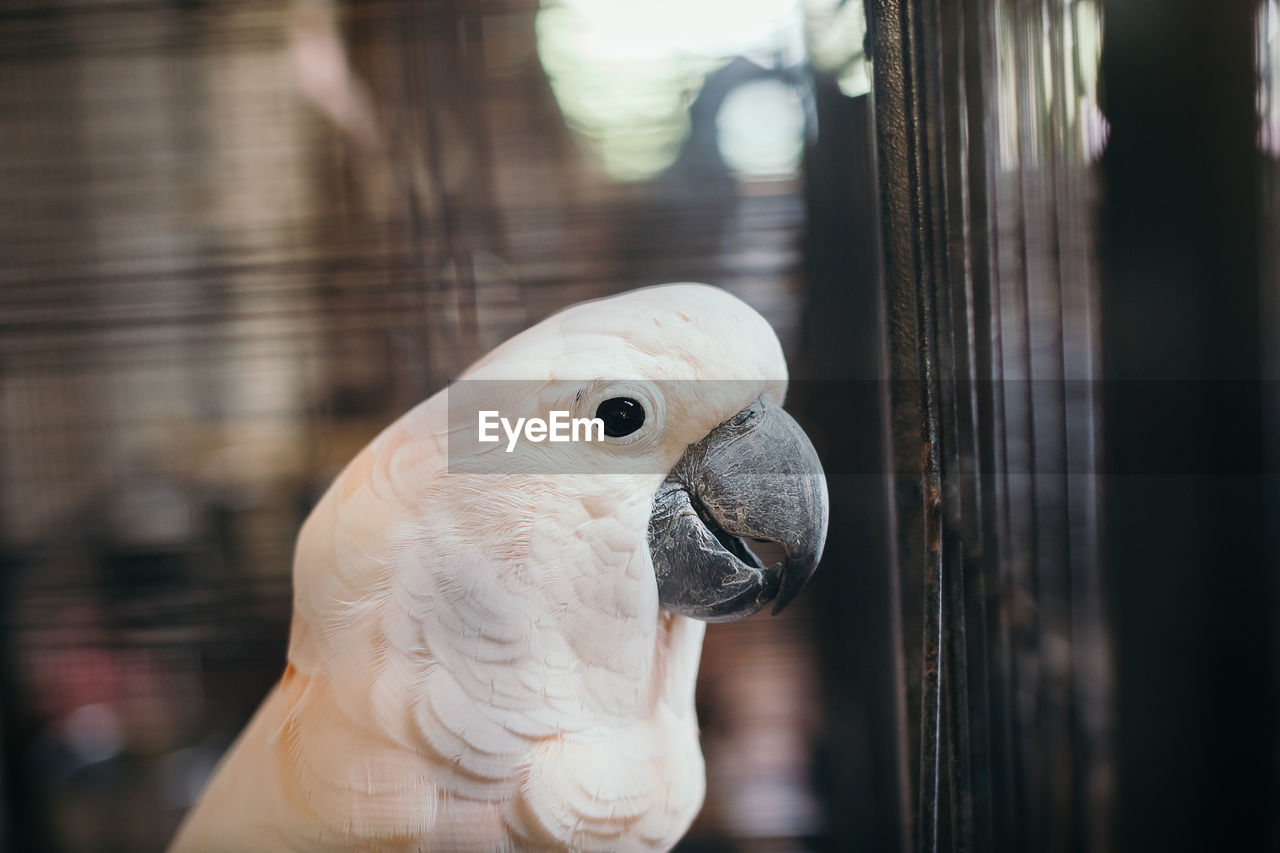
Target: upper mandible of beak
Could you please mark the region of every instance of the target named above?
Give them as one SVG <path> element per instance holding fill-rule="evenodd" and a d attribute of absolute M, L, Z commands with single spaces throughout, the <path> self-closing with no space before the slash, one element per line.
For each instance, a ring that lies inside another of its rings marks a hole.
<path fill-rule="evenodd" d="M 688 448 L 656 493 L 649 526 L 649 542 L 656 573 L 661 604 L 670 611 L 706 621 L 725 621 L 751 615 L 772 600 L 775 614 L 794 598 L 815 570 L 822 553 L 829 518 L 826 480 L 815 450 L 800 426 L 781 407 L 761 398 Z"/>

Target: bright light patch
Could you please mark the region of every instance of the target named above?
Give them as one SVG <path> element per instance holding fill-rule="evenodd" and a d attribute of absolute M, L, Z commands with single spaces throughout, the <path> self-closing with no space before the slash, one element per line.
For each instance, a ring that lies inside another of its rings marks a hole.
<path fill-rule="evenodd" d="M 536 23 L 539 55 L 566 120 L 612 179 L 639 180 L 654 176 L 672 164 L 689 132 L 688 108 L 700 90 L 707 75 L 737 56 L 780 55 L 794 50 L 800 23 L 797 0 L 647 0 L 643 3 L 618 0 L 551 0 L 539 11 Z"/>
<path fill-rule="evenodd" d="M 1073 27 L 1071 31 L 1074 41 L 1074 73 L 1066 78 L 1077 80 L 1075 96 L 1077 101 L 1071 114 L 1079 126 L 1082 150 L 1087 160 L 1092 161 L 1101 156 L 1109 134 L 1109 126 L 1101 110 L 1098 97 L 1098 85 L 1103 29 L 1101 10 L 1092 0 L 1077 0 L 1073 8 Z"/>
<path fill-rule="evenodd" d="M 792 176 L 797 172 L 803 150 L 805 115 L 802 103 L 794 89 L 777 80 L 760 80 L 743 84 L 728 94 L 717 116 L 717 140 L 720 152 L 727 165 L 742 177 L 760 179 Z"/>
<path fill-rule="evenodd" d="M 866 31 L 866 18 L 863 3 L 858 0 L 803 0 L 810 61 L 815 69 L 834 74 L 841 92 L 850 97 L 862 96 L 870 92 L 870 76 L 864 50 Z"/>
<path fill-rule="evenodd" d="M 717 59 L 723 59 L 773 45 L 794 28 L 797 12 L 797 0 L 646 0 L 642 3 L 623 0 L 562 0 L 558 5 L 570 11 L 593 31 L 593 41 L 610 56 L 622 58 L 662 59 L 680 55 Z"/>
<path fill-rule="evenodd" d="M 1272 157 L 1280 156 L 1280 36 L 1280 7 L 1275 0 L 1267 0 L 1258 10 L 1256 19 L 1257 53 L 1256 59 L 1260 74 L 1260 84 L 1257 90 L 1257 106 L 1260 120 L 1258 136 L 1258 143 L 1261 150 Z"/>
<path fill-rule="evenodd" d="M 841 92 L 848 97 L 859 97 L 868 94 L 871 90 L 871 83 L 868 64 L 860 58 L 857 60 L 849 63 L 837 79 L 837 85 Z"/>
<path fill-rule="evenodd" d="M 63 735 L 66 744 L 79 760 L 85 763 L 94 763 L 110 759 L 118 755 L 124 744 L 124 735 L 118 718 L 111 706 L 100 703 L 95 703 L 80 707 L 68 715 L 63 724 Z"/>

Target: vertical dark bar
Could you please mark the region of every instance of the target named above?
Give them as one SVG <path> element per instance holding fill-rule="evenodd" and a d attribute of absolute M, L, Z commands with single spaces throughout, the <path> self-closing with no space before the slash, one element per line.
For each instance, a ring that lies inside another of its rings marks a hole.
<path fill-rule="evenodd" d="M 832 523 L 811 603 L 816 618 L 827 716 L 840 723 L 829 728 L 815 761 L 822 780 L 816 787 L 825 796 L 831 850 L 903 851 L 906 807 L 900 609 L 895 558 L 890 469 L 883 296 L 880 290 L 876 176 L 869 97 L 846 98 L 831 75 L 816 74 L 814 88 L 818 132 L 805 153 L 805 278 L 808 287 L 803 359 L 796 373 L 817 381 L 791 383 L 790 402 L 827 466 Z"/>
<path fill-rule="evenodd" d="M 872 59 L 874 122 L 884 284 L 891 423 L 890 436 L 897 535 L 896 548 L 903 666 L 902 737 L 906 771 L 902 784 L 902 850 L 917 850 L 917 827 L 914 817 L 919 811 L 920 757 L 918 733 L 920 717 L 920 572 L 902 570 L 903 565 L 914 567 L 924 544 L 919 481 L 912 473 L 919 470 L 919 396 L 909 378 L 915 376 L 916 340 L 914 285 L 916 270 L 912 239 L 911 200 L 907 180 L 911 154 L 907 136 L 915 128 L 915 118 L 909 108 L 903 39 L 904 13 L 899 0 L 882 0 L 868 4 L 868 41 Z"/>
<path fill-rule="evenodd" d="M 11 608 L 13 581 L 19 563 L 13 552 L 0 553 L 0 775 L 0 837 L 0 850 L 14 850 L 18 851 L 46 849 L 52 835 L 45 801 L 33 783 L 25 753 L 35 734 L 29 715 L 23 713 L 25 706 L 19 680 L 19 652 L 14 639 L 15 615 Z"/>
<path fill-rule="evenodd" d="M 968 319 L 967 182 L 964 157 L 968 138 L 964 100 L 968 85 L 962 59 L 965 40 L 959 4 L 925 0 L 926 27 L 938 49 L 924 51 L 931 132 L 929 174 L 934 175 L 931 217 L 934 229 L 934 367 L 936 379 L 941 501 L 942 704 L 945 728 L 943 743 L 945 801 L 950 820 L 940 828 L 940 849 L 960 852 L 978 849 L 975 837 L 973 772 L 974 740 L 970 722 L 969 623 L 965 592 L 970 545 L 976 545 L 977 532 L 972 524 L 979 516 L 970 488 L 974 481 L 965 470 L 972 458 L 970 394 L 972 390 L 971 339 Z"/>
<path fill-rule="evenodd" d="M 18 740 L 13 716 L 17 706 L 17 692 L 12 684 L 8 619 L 2 604 L 0 607 L 0 850 L 18 849 L 17 810 L 19 796 L 17 788 L 21 783 L 16 774 Z M 0 588 L 7 586 L 8 560 L 0 554 Z"/>
<path fill-rule="evenodd" d="M 1277 722 L 1274 555 L 1268 551 L 1267 481 L 1260 473 L 1265 448 L 1258 392 L 1261 364 L 1258 223 L 1259 164 L 1255 146 L 1254 2 L 1203 3 L 1199 0 L 1112 0 L 1106 2 L 1101 91 L 1111 134 L 1103 161 L 1101 328 L 1103 371 L 1104 506 L 1104 568 L 1115 654 L 1116 712 L 1116 845 L 1119 850 L 1277 849 L 1272 815 L 1280 802 L 1276 768 Z"/>
<path fill-rule="evenodd" d="M 933 48 L 921 5 L 913 0 L 879 0 L 868 5 L 869 40 L 873 56 L 873 95 L 875 99 L 877 158 L 880 191 L 889 354 L 896 505 L 899 524 L 898 551 L 901 588 L 906 704 L 913 823 L 907 830 L 913 848 L 924 853 L 938 849 L 942 677 L 941 664 L 943 630 L 942 570 L 943 566 L 940 455 L 932 337 L 935 326 L 933 301 L 938 272 L 934 213 L 942 198 L 935 183 L 942 176 L 930 173 L 928 113 L 922 56 Z"/>
<path fill-rule="evenodd" d="M 980 675 L 971 689 L 974 726 L 975 805 L 978 848 L 996 851 L 1016 849 L 1014 826 L 1020 792 L 1014 784 L 1012 717 L 1009 698 L 1012 694 L 1011 649 L 1002 597 L 1005 587 L 1001 573 L 1002 534 L 1006 529 L 1001 508 L 1007 505 L 1007 484 L 1004 473 L 1003 366 L 999 288 L 996 273 L 998 254 L 998 86 L 995 5 L 991 0 L 977 0 L 964 4 L 965 77 L 974 83 L 965 88 L 969 142 L 967 165 L 970 223 L 969 239 L 974 347 L 976 463 L 979 474 L 980 548 L 968 551 L 974 568 L 966 573 L 971 623 L 980 642 L 974 647 L 971 671 Z"/>

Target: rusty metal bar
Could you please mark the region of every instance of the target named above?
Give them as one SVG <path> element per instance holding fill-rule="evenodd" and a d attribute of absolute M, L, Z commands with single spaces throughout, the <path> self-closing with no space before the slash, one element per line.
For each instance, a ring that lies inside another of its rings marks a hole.
<path fill-rule="evenodd" d="M 937 158 L 936 140 L 930 140 L 924 58 L 934 45 L 924 40 L 934 31 L 925 22 L 926 11 L 917 0 L 883 0 L 869 5 L 869 37 L 874 58 L 873 73 L 888 319 L 895 470 L 899 473 L 897 492 L 908 732 L 914 734 L 909 761 L 913 819 L 908 829 L 911 849 L 927 853 L 938 850 L 940 772 L 942 760 L 943 541 L 938 406 L 933 363 L 934 284 L 941 266 L 934 242 L 941 232 L 936 206 L 945 202 L 930 172 L 930 158 Z"/>

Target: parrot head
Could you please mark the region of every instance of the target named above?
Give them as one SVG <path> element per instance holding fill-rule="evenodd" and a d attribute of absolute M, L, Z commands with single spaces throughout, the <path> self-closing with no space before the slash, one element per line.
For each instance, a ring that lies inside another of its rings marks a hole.
<path fill-rule="evenodd" d="M 828 522 L 828 499 L 823 469 L 808 437 L 781 405 L 787 384 L 787 366 L 774 331 L 756 311 L 725 291 L 699 284 L 669 284 L 580 304 L 553 316 L 497 348 L 465 373 L 460 383 L 482 385 L 485 404 L 512 416 L 545 416 L 558 407 L 576 417 L 598 417 L 604 424 L 604 440 L 577 445 L 571 457 L 550 443 L 521 446 L 524 464 L 568 474 L 595 474 L 594 485 L 615 502 L 620 491 L 642 496 L 659 603 L 668 611 L 704 621 L 726 621 L 750 615 L 772 602 L 776 614 L 797 595 L 815 570 L 822 553 Z M 470 447 L 469 460 L 488 459 L 495 470 L 511 470 L 510 447 Z M 474 413 L 475 404 L 457 407 Z M 470 398 L 453 390 L 458 401 Z M 554 468 L 568 458 L 570 467 Z"/>

